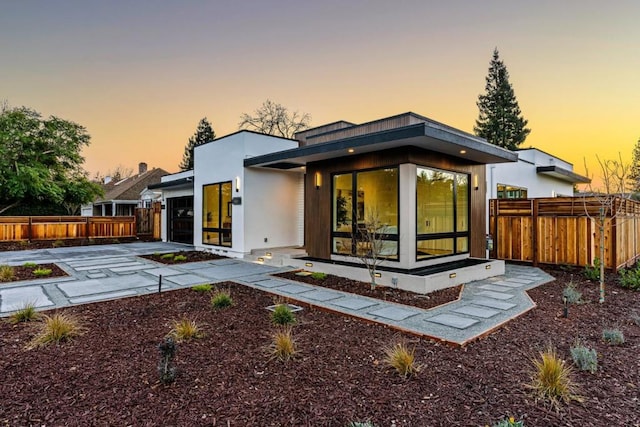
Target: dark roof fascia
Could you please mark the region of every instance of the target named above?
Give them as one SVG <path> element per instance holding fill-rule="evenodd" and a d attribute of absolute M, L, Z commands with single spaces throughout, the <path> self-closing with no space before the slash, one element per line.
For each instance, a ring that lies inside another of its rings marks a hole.
<path fill-rule="evenodd" d="M 484 152 L 493 156 L 500 157 L 508 162 L 517 162 L 518 158 L 517 153 L 511 151 L 501 147 L 488 143 L 483 139 L 478 137 L 456 129 L 446 125 L 435 124 L 427 122 L 425 125 L 425 135 L 461 146 L 465 146 L 471 149 Z"/>
<path fill-rule="evenodd" d="M 200 147 L 214 142 L 218 142 L 223 139 L 231 137 L 244 132 L 248 133 L 276 138 L 294 142 L 299 143 L 299 141 L 295 139 L 282 137 L 280 136 L 272 135 L 255 131 L 244 129 L 242 129 L 235 132 L 223 136 L 196 146 L 194 148 Z"/>
<path fill-rule="evenodd" d="M 572 183 L 590 183 L 591 179 L 587 177 L 577 174 L 573 172 L 557 166 L 538 166 L 535 171 L 539 174 L 545 174 L 553 177 L 559 179 Z"/>
<path fill-rule="evenodd" d="M 158 189 L 167 189 L 173 187 L 177 187 L 191 185 L 189 186 L 193 187 L 193 177 L 187 177 L 171 181 L 163 182 L 147 186 L 147 189 L 151 190 Z"/>

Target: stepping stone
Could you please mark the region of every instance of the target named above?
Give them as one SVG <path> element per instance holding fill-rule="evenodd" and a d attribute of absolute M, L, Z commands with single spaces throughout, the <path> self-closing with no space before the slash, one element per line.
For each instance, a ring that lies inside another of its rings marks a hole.
<path fill-rule="evenodd" d="M 472 306 L 464 306 L 453 310 L 451 310 L 457 313 L 469 315 L 482 318 L 490 318 L 500 313 L 499 311 L 494 310 L 487 308 L 478 307 Z"/>
<path fill-rule="evenodd" d="M 181 271 L 166 267 L 161 267 L 163 268 L 157 268 L 153 269 L 145 270 L 146 273 L 156 276 L 158 276 L 162 275 L 163 277 L 168 276 L 172 276 L 176 275 L 183 274 Z"/>
<path fill-rule="evenodd" d="M 145 264 L 141 264 L 139 265 L 132 266 L 126 267 L 122 267 L 110 268 L 109 270 L 116 273 L 128 273 L 142 270 L 150 268 L 148 267 L 150 266 Z"/>
<path fill-rule="evenodd" d="M 96 279 L 103 278 L 107 277 L 107 275 L 103 273 L 94 273 L 92 274 L 87 274 L 87 278 L 92 279 Z"/>
<path fill-rule="evenodd" d="M 517 306 L 516 304 L 500 301 L 488 299 L 473 299 L 472 302 L 475 305 L 479 305 L 502 310 L 508 310 Z"/>
<path fill-rule="evenodd" d="M 193 274 L 182 274 L 180 275 L 175 275 L 167 277 L 165 280 L 182 286 L 190 286 L 198 284 L 203 284 L 211 281 L 200 276 Z M 163 282 L 165 279 L 163 276 Z"/>
<path fill-rule="evenodd" d="M 260 281 L 252 282 L 257 286 L 272 289 L 272 288 L 281 287 L 286 285 L 290 283 L 273 279 L 264 280 L 263 276 Z"/>
<path fill-rule="evenodd" d="M 201 276 L 209 278 L 219 278 L 220 276 L 224 276 L 224 274 L 222 268 L 218 267 L 214 267 L 209 264 L 208 267 L 201 267 L 200 269 L 194 270 L 188 270 L 190 271 Z"/>
<path fill-rule="evenodd" d="M 220 266 L 236 264 L 241 264 L 241 261 L 240 261 L 233 259 L 221 259 L 217 260 L 210 261 L 211 265 L 212 264 Z"/>
<path fill-rule="evenodd" d="M 275 279 L 270 279 L 269 276 L 261 275 L 254 275 L 256 276 L 244 277 L 242 280 L 249 283 L 256 283 L 264 281 L 273 280 L 277 280 Z"/>
<path fill-rule="evenodd" d="M 198 270 L 206 268 L 211 268 L 215 266 L 213 263 L 209 262 L 195 262 L 193 263 L 189 263 L 179 264 L 180 269 L 189 271 Z"/>
<path fill-rule="evenodd" d="M 286 285 L 281 287 L 277 290 L 282 291 L 288 293 L 294 294 L 298 294 L 306 292 L 310 290 L 311 289 L 310 287 L 294 284 L 288 284 Z"/>
<path fill-rule="evenodd" d="M 434 323 L 459 329 L 465 329 L 479 322 L 478 320 L 454 315 L 452 314 L 440 314 L 425 320 Z"/>
<path fill-rule="evenodd" d="M 121 297 L 136 295 L 136 291 L 119 291 L 121 292 L 116 292 L 101 294 L 75 298 L 68 300 L 73 304 L 80 304 L 90 302 L 112 299 L 123 298 Z"/>
<path fill-rule="evenodd" d="M 60 283 L 56 285 L 65 295 L 71 298 L 79 297 L 89 295 L 128 290 L 135 288 L 139 288 L 148 286 L 154 283 L 154 280 L 136 275 L 134 276 L 114 277 L 110 278 L 79 281 Z"/>
<path fill-rule="evenodd" d="M 494 283 L 495 285 L 504 286 L 512 288 L 519 288 L 524 286 L 524 284 L 505 281 L 498 281 Z"/>
<path fill-rule="evenodd" d="M 514 295 L 503 293 L 488 291 L 482 291 L 484 292 L 480 292 L 476 295 L 479 295 L 500 300 L 505 300 L 510 299 L 514 297 Z"/>
<path fill-rule="evenodd" d="M 174 287 L 170 284 L 163 282 L 162 284 L 161 291 L 173 289 Z M 157 294 L 158 288 L 157 284 L 156 286 L 150 286 L 146 288 L 149 291 L 155 291 Z"/>
<path fill-rule="evenodd" d="M 37 307 L 42 307 L 54 305 L 54 304 L 44 292 L 42 288 L 38 286 L 31 286 L 27 287 L 15 288 L 0 290 L 0 312 L 5 312 L 17 310 L 23 307 L 26 303 L 30 303 Z"/>
<path fill-rule="evenodd" d="M 342 294 L 335 292 L 328 291 L 322 290 L 314 290 L 304 294 L 304 297 L 312 300 L 321 301 L 327 301 L 337 299 L 343 296 Z"/>
<path fill-rule="evenodd" d="M 67 264 L 75 269 L 78 269 L 75 267 L 83 267 L 92 266 L 92 268 L 101 267 L 101 265 L 118 263 L 131 262 L 131 258 L 119 257 L 115 258 L 111 257 L 109 258 L 95 258 L 87 260 L 71 261 L 67 262 Z"/>
<path fill-rule="evenodd" d="M 331 304 L 352 310 L 359 310 L 363 308 L 370 307 L 377 304 L 376 302 L 366 299 L 354 297 L 347 297 L 331 303 Z"/>
<path fill-rule="evenodd" d="M 505 280 L 508 282 L 525 284 L 529 284 L 535 282 L 532 280 L 525 279 L 519 278 L 509 278 Z"/>
<path fill-rule="evenodd" d="M 479 288 L 491 291 L 504 292 L 511 291 L 512 289 L 508 287 L 493 285 L 495 284 L 487 284 L 489 285 L 485 285 L 479 286 Z"/>
<path fill-rule="evenodd" d="M 368 312 L 368 314 L 378 317 L 382 317 L 388 319 L 396 321 L 400 321 L 415 315 L 419 314 L 418 312 L 411 310 L 404 309 L 399 307 L 392 306 L 389 306 L 376 310 Z"/>
<path fill-rule="evenodd" d="M 74 267 L 74 270 L 79 271 L 86 271 L 95 269 L 96 267 L 109 269 L 113 268 L 124 267 L 140 265 L 144 265 L 138 262 L 125 262 L 123 263 L 117 263 L 100 265 L 98 266 L 94 265 L 83 267 Z"/>

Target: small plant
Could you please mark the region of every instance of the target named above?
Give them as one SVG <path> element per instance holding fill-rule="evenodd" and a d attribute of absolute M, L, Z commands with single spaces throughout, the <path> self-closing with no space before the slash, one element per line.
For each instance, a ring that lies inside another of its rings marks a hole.
<path fill-rule="evenodd" d="M 291 329 L 290 327 L 286 327 L 274 333 L 272 337 L 271 352 L 272 357 L 284 362 L 285 362 L 294 357 L 297 353 L 295 340 L 293 339 Z"/>
<path fill-rule="evenodd" d="M 174 259 L 174 254 L 172 253 L 168 253 L 166 254 L 162 254 L 160 258 L 164 260 L 170 260 Z"/>
<path fill-rule="evenodd" d="M 191 289 L 197 292 L 201 292 L 203 293 L 210 292 L 212 289 L 212 285 L 210 284 L 201 284 L 193 286 L 192 285 Z"/>
<path fill-rule="evenodd" d="M 620 277 L 620 285 L 624 288 L 628 288 L 634 290 L 640 290 L 640 265 L 638 265 L 633 269 L 623 269 L 619 271 Z"/>
<path fill-rule="evenodd" d="M 52 272 L 52 270 L 51 269 L 43 268 L 39 268 L 32 271 L 34 275 L 38 277 L 42 277 L 49 276 Z"/>
<path fill-rule="evenodd" d="M 295 314 L 293 313 L 291 309 L 288 305 L 283 303 L 284 304 L 277 304 L 271 314 L 271 320 L 273 324 L 278 325 L 288 325 L 292 324 L 296 322 Z"/>
<path fill-rule="evenodd" d="M 36 320 L 39 318 L 39 314 L 36 310 L 35 303 L 25 303 L 15 312 L 9 317 L 9 323 L 16 324 L 22 322 L 27 322 Z"/>
<path fill-rule="evenodd" d="M 310 276 L 314 279 L 317 280 L 322 280 L 326 279 L 327 275 L 326 273 L 318 272 L 312 272 Z"/>
<path fill-rule="evenodd" d="M 211 304 L 213 308 L 218 309 L 223 309 L 232 306 L 233 302 L 229 291 L 221 290 L 217 290 L 211 298 Z"/>
<path fill-rule="evenodd" d="M 187 259 L 188 258 L 184 255 L 175 255 L 173 259 L 174 261 L 179 262 L 186 261 Z"/>
<path fill-rule="evenodd" d="M 398 343 L 386 349 L 385 354 L 384 362 L 388 365 L 393 368 L 404 378 L 406 378 L 419 372 L 420 368 L 415 361 L 415 348 L 410 350 L 407 347 L 404 343 Z"/>
<path fill-rule="evenodd" d="M 556 350 L 550 347 L 544 351 L 540 352 L 539 358 L 532 360 L 534 367 L 531 383 L 529 386 L 539 397 L 550 402 L 556 408 L 563 402 L 568 403 L 572 400 L 581 400 L 576 394 L 577 386 L 572 379 L 573 371 L 565 362 L 557 356 Z"/>
<path fill-rule="evenodd" d="M 59 247 L 63 247 L 65 246 L 65 242 L 62 240 L 57 240 L 53 242 L 52 245 L 55 248 Z"/>
<path fill-rule="evenodd" d="M 75 317 L 62 313 L 57 313 L 50 316 L 43 316 L 43 323 L 38 334 L 33 339 L 31 342 L 30 347 L 34 348 L 46 345 L 50 343 L 59 343 L 64 341 L 68 341 L 81 334 L 84 329 Z"/>
<path fill-rule="evenodd" d="M 578 304 L 582 303 L 582 293 L 577 290 L 576 284 L 571 280 L 564 289 L 562 294 L 564 298 L 566 298 L 567 302 L 573 304 Z"/>
<path fill-rule="evenodd" d="M 353 421 L 348 424 L 347 427 L 375 427 L 375 424 L 372 422 L 368 420 L 367 421 L 357 422 L 358 421 Z"/>
<path fill-rule="evenodd" d="M 13 280 L 15 276 L 14 269 L 12 266 L 6 265 L 0 265 L 0 282 L 7 282 Z"/>
<path fill-rule="evenodd" d="M 603 338 L 606 343 L 613 345 L 620 345 L 625 342 L 624 335 L 622 331 L 618 329 L 604 329 L 602 333 Z"/>
<path fill-rule="evenodd" d="M 176 368 L 172 366 L 177 348 L 175 341 L 170 337 L 166 337 L 162 343 L 158 346 L 160 353 L 160 361 L 158 367 L 159 378 L 161 383 L 166 385 L 171 383 L 175 380 L 176 374 Z"/>
<path fill-rule="evenodd" d="M 640 314 L 636 313 L 638 312 L 633 312 L 630 317 L 631 317 L 632 321 L 637 325 L 640 326 Z"/>
<path fill-rule="evenodd" d="M 196 321 L 190 320 L 186 317 L 179 320 L 173 321 L 173 327 L 169 334 L 173 337 L 178 341 L 183 341 L 193 339 L 197 339 L 203 337 L 204 335 L 201 329 L 198 325 Z"/>
<path fill-rule="evenodd" d="M 116 238 L 115 238 L 111 240 L 111 243 L 114 244 L 119 244 L 120 242 L 120 240 Z"/>
<path fill-rule="evenodd" d="M 591 281 L 599 281 L 600 277 L 600 260 L 597 256 L 593 261 L 593 266 L 587 265 L 585 267 L 584 274 L 585 278 Z"/>
<path fill-rule="evenodd" d="M 492 427 L 524 427 L 524 422 L 522 421 L 516 421 L 514 417 L 510 417 L 499 421 L 500 422 L 494 423 Z"/>
<path fill-rule="evenodd" d="M 21 240 L 20 242 L 19 240 L 19 245 L 23 247 L 26 247 L 30 245 L 30 242 L 27 240 Z"/>
<path fill-rule="evenodd" d="M 34 268 L 38 266 L 38 264 L 33 262 L 27 262 L 23 264 L 23 267 L 28 268 Z"/>
<path fill-rule="evenodd" d="M 578 341 L 575 345 L 571 347 L 570 351 L 574 364 L 582 371 L 587 371 L 591 373 L 595 373 L 597 371 L 598 365 L 597 353 L 595 349 L 592 349 L 580 344 Z"/>

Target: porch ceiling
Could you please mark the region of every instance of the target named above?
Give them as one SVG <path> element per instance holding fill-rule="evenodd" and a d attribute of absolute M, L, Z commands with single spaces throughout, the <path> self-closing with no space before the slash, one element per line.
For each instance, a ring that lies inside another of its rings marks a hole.
<path fill-rule="evenodd" d="M 420 123 L 415 125 L 322 143 L 310 145 L 245 159 L 244 167 L 259 167 L 283 169 L 283 163 L 289 169 L 305 166 L 307 163 L 402 147 L 411 146 L 463 159 L 475 164 L 500 163 L 517 161 L 518 154 L 488 143 L 484 140 L 462 132 L 457 132 L 453 129 L 431 123 Z"/>

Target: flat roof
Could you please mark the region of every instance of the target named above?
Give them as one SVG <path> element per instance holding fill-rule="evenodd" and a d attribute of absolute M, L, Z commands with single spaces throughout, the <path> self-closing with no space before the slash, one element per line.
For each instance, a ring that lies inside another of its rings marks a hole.
<path fill-rule="evenodd" d="M 539 166 L 535 169 L 537 173 L 547 175 L 567 182 L 574 183 L 590 183 L 591 179 L 587 177 L 580 175 L 566 169 L 556 166 Z"/>
<path fill-rule="evenodd" d="M 424 122 L 382 131 L 374 132 L 359 136 L 349 137 L 323 143 L 319 143 L 245 159 L 244 167 L 261 167 L 279 169 L 289 169 L 304 166 L 308 163 L 336 158 L 380 151 L 395 148 L 411 146 L 455 157 L 479 164 L 514 162 L 518 159 L 518 154 L 508 150 L 488 143 L 483 139 L 435 122 Z"/>

